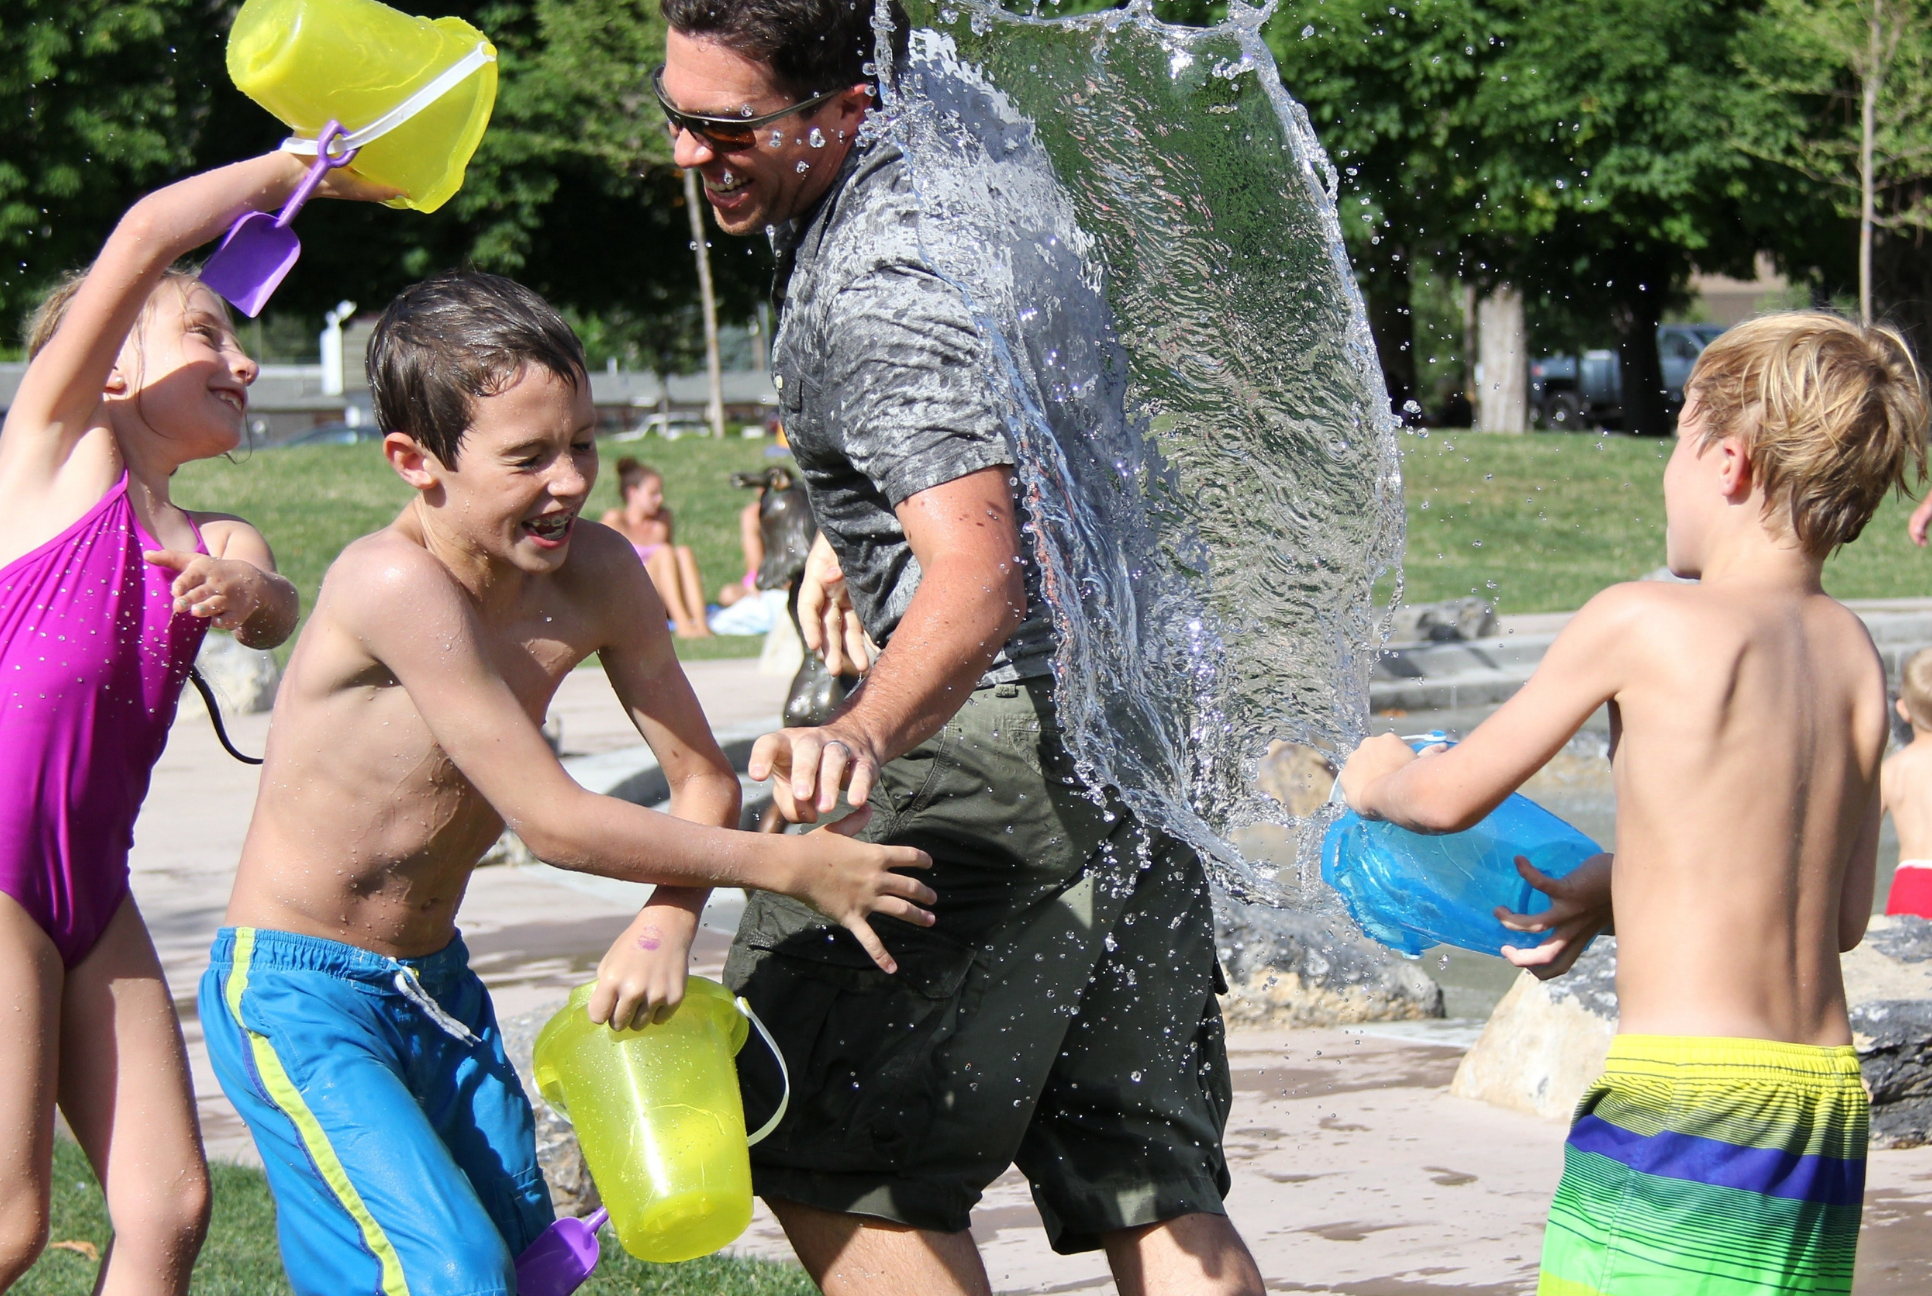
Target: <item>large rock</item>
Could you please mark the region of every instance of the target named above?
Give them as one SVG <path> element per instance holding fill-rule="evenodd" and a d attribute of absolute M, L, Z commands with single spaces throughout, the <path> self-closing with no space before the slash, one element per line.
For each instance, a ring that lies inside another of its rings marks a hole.
<path fill-rule="evenodd" d="M 502 1021 L 500 1027 L 506 1053 L 516 1069 L 535 1113 L 537 1154 L 556 1210 L 560 1216 L 584 1217 L 596 1209 L 601 1201 L 571 1125 L 544 1100 L 533 1079 L 532 1053 L 537 1034 L 566 1003 L 561 1001 Z"/>
<path fill-rule="evenodd" d="M 1328 917 L 1239 903 L 1217 893 L 1214 904 L 1218 953 L 1231 990 L 1222 1000 L 1223 1016 L 1232 1027 L 1261 1028 L 1332 1026 L 1377 1021 L 1443 1018 L 1443 991 L 1421 968 L 1362 936 L 1344 916 Z"/>
<path fill-rule="evenodd" d="M 1586 1087 L 1602 1072 L 1618 1018 L 1615 984 L 1615 940 L 1600 936 L 1566 976 L 1545 982 L 1523 972 L 1494 1010 L 1475 1046 L 1466 1054 L 1453 1079 L 1450 1093 L 1554 1120 L 1569 1120 Z"/>
<path fill-rule="evenodd" d="M 1582 1093 L 1601 1070 L 1618 1021 L 1614 985 L 1615 941 L 1602 937 L 1567 976 L 1542 983 L 1525 972 L 1493 1012 L 1483 1032 L 1458 1069 L 1450 1092 L 1552 1119 L 1568 1119 Z M 1841 960 L 1855 1042 L 1872 1106 L 1872 1147 L 1915 1147 L 1932 1141 L 1932 921 L 1913 917 L 1874 917 L 1866 941 Z"/>
<path fill-rule="evenodd" d="M 197 656 L 196 666 L 212 688 L 226 714 L 248 714 L 270 711 L 279 685 L 281 672 L 271 652 L 245 647 L 227 633 L 211 631 L 206 636 Z"/>

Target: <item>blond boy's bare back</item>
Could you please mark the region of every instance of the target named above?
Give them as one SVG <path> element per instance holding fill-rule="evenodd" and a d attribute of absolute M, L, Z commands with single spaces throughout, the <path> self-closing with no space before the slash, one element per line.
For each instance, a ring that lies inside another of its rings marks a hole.
<path fill-rule="evenodd" d="M 1627 586 L 1605 593 L 1602 626 L 1586 625 L 1583 649 L 1619 659 L 1613 712 L 1618 829 L 1615 881 L 1621 1030 L 1635 1034 L 1747 1037 L 1826 1045 L 1850 1042 L 1838 955 L 1861 937 L 1870 908 L 1877 825 L 1874 791 L 1886 733 L 1883 667 L 1858 617 L 1821 592 L 1795 590 L 1778 583 L 1714 583 L 1704 586 Z"/>

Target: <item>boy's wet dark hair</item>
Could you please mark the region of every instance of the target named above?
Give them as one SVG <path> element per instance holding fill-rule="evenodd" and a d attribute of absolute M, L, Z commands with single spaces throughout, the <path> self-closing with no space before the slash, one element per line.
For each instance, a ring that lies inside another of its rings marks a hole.
<path fill-rule="evenodd" d="M 512 385 L 534 364 L 575 386 L 589 381 L 582 345 L 572 329 L 540 295 L 506 277 L 466 269 L 442 273 L 404 289 L 384 311 L 370 340 L 366 365 L 378 427 L 408 434 L 446 466 L 454 466 L 462 438 L 472 420 L 475 398 L 497 394 Z"/>
<path fill-rule="evenodd" d="M 866 69 L 875 59 L 874 8 L 873 0 L 662 0 L 662 14 L 668 26 L 685 35 L 713 38 L 740 54 L 769 66 L 781 88 L 801 100 L 832 90 L 865 83 L 877 88 L 878 74 Z M 889 0 L 895 67 L 904 62 L 910 23 L 898 0 Z"/>

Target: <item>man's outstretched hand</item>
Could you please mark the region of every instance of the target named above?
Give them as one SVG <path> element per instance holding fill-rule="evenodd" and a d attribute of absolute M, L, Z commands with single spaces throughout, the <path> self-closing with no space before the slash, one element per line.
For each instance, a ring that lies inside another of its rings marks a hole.
<path fill-rule="evenodd" d="M 849 805 L 862 808 L 885 762 L 866 736 L 835 723 L 821 727 L 784 729 L 757 739 L 746 772 L 755 781 L 773 778 L 773 798 L 787 821 L 812 824 L 836 808 L 841 790 L 846 788 Z"/>
<path fill-rule="evenodd" d="M 1504 946 L 1502 955 L 1516 966 L 1527 969 L 1539 979 L 1548 980 L 1566 973 L 1596 935 L 1614 930 L 1611 889 L 1613 855 L 1605 853 L 1593 857 L 1562 878 L 1551 878 L 1533 867 L 1525 857 L 1517 856 L 1515 862 L 1521 877 L 1552 899 L 1551 909 L 1535 915 L 1514 914 L 1503 906 L 1496 906 L 1495 917 L 1509 930 L 1536 934 L 1537 940 L 1522 947 Z"/>

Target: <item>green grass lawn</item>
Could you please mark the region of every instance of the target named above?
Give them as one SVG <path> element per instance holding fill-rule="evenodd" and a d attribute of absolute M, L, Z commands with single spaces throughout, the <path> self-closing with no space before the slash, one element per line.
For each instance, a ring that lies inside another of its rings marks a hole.
<path fill-rule="evenodd" d="M 275 1238 L 275 1211 L 262 1173 L 233 1166 L 212 1166 L 215 1206 L 210 1231 L 195 1270 L 192 1291 L 198 1296 L 272 1296 L 289 1293 Z M 817 1290 L 800 1268 L 773 1263 L 713 1257 L 676 1265 L 655 1265 L 628 1257 L 607 1230 L 602 1234 L 603 1260 L 595 1276 L 578 1291 L 584 1296 L 809 1296 Z M 92 1291 L 98 1265 L 85 1252 L 102 1253 L 109 1237 L 103 1199 L 92 1171 L 76 1144 L 63 1138 L 56 1140 L 51 1240 L 73 1247 L 52 1246 L 12 1290 L 18 1296 L 85 1296 Z"/>
<path fill-rule="evenodd" d="M 172 494 L 185 507 L 236 513 L 258 526 L 273 546 L 281 570 L 297 585 L 306 617 L 328 565 L 348 542 L 390 523 L 411 494 L 373 444 L 287 448 L 189 464 L 178 475 Z M 783 461 L 766 458 L 764 441 L 683 438 L 677 441 L 599 442 L 601 468 L 586 515 L 594 519 L 618 504 L 615 463 L 622 455 L 634 456 L 663 473 L 667 501 L 674 513 L 677 542 L 691 546 L 709 595 L 744 573 L 736 514 L 753 496 L 729 485 L 729 473 Z M 731 637 L 710 641 L 680 641 L 680 654 L 688 658 L 756 655 L 763 641 L 756 637 Z"/>
<path fill-rule="evenodd" d="M 1414 603 L 1477 594 L 1491 598 L 1504 613 L 1573 610 L 1606 585 L 1639 577 L 1664 563 L 1662 472 L 1675 442 L 1631 437 L 1549 433 L 1515 436 L 1438 429 L 1427 436 L 1403 435 L 1408 532 L 1404 599 Z M 1932 597 L 1932 556 L 1912 546 L 1903 531 L 1913 503 L 1895 497 L 1888 499 L 1860 538 L 1831 559 L 1824 574 L 1827 590 L 1839 598 Z"/>
<path fill-rule="evenodd" d="M 1411 603 L 1481 593 L 1507 612 L 1572 610 L 1606 585 L 1639 576 L 1663 564 L 1662 473 L 1672 442 L 1590 434 L 1498 435 L 1441 430 L 1402 437 L 1409 527 L 1405 596 Z M 236 462 L 206 461 L 182 468 L 174 493 L 186 506 L 233 511 L 261 526 L 308 608 L 325 569 L 346 542 L 390 521 L 410 494 L 372 445 L 316 447 L 260 452 Z M 680 542 L 692 546 L 709 592 L 743 572 L 736 514 L 751 496 L 729 485 L 730 472 L 768 465 L 762 442 L 685 438 L 675 442 L 601 443 L 603 466 L 587 514 L 594 518 L 617 503 L 614 464 L 619 455 L 632 454 L 662 471 Z M 1890 498 L 1862 537 L 1827 564 L 1826 588 L 1843 598 L 1932 596 L 1932 557 L 1912 547 L 1902 531 L 1911 503 Z M 756 655 L 761 640 L 749 637 L 679 643 L 686 658 Z"/>

